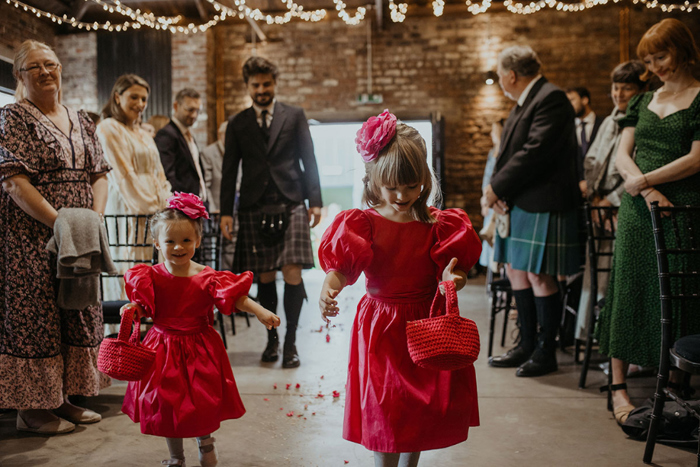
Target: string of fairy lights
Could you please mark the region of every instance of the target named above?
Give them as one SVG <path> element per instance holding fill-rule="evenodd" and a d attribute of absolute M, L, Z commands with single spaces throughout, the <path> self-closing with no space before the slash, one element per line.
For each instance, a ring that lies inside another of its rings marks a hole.
<path fill-rule="evenodd" d="M 293 0 L 280 0 L 289 11 L 281 15 L 265 13 L 258 9 L 249 7 L 244 0 L 234 0 L 235 7 L 229 7 L 216 0 L 205 0 L 215 8 L 216 13 L 210 21 L 200 24 L 190 23 L 186 25 L 179 24 L 183 21 L 183 16 L 159 16 L 128 7 L 120 0 L 83 0 L 101 6 L 106 12 L 118 14 L 128 19 L 121 22 L 84 22 L 67 15 L 59 16 L 27 4 L 19 0 L 5 0 L 6 3 L 40 18 L 46 18 L 57 24 L 65 24 L 81 30 L 94 31 L 101 30 L 118 32 L 134 29 L 149 28 L 184 34 L 192 34 L 205 31 L 228 18 L 249 19 L 270 24 L 285 24 L 296 18 L 308 22 L 317 22 L 326 18 L 328 13 L 325 9 L 307 11 Z M 558 0 L 541 0 L 522 3 L 515 0 L 505 0 L 503 4 L 509 12 L 522 15 L 533 14 L 545 9 L 552 9 L 564 12 L 579 12 L 612 2 L 617 3 L 623 0 L 587 0 L 571 3 Z M 641 4 L 650 9 L 661 9 L 664 13 L 676 10 L 687 12 L 700 9 L 700 0 L 692 3 L 686 0 L 683 4 L 662 3 L 657 0 L 632 0 L 633 4 Z M 348 25 L 358 25 L 365 19 L 367 11 L 365 7 L 357 7 L 354 14 L 349 13 L 343 0 L 333 0 L 338 17 Z M 399 23 L 404 21 L 408 12 L 408 4 L 388 0 L 391 21 Z M 486 13 L 492 7 L 492 0 L 464 0 L 468 11 L 474 15 Z M 432 0 L 433 15 L 439 17 L 444 14 L 445 0 Z"/>

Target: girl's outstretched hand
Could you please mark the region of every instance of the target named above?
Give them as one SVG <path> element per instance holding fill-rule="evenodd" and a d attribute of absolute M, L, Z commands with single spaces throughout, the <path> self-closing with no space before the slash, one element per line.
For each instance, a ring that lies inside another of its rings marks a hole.
<path fill-rule="evenodd" d="M 241 311 L 253 313 L 262 324 L 269 330 L 280 325 L 280 318 L 275 314 L 265 308 L 247 296 L 243 296 L 236 301 L 235 308 Z"/>
<path fill-rule="evenodd" d="M 444 270 L 442 276 L 442 281 L 453 281 L 455 285 L 455 290 L 461 290 L 466 283 L 466 275 L 463 271 L 454 269 L 457 266 L 458 260 L 456 257 L 452 258 Z"/>
<path fill-rule="evenodd" d="M 264 313 L 256 314 L 258 320 L 270 330 L 279 326 L 281 322 L 279 317 L 275 314 L 264 308 L 263 307 Z"/>
<path fill-rule="evenodd" d="M 330 317 L 334 317 L 338 315 L 339 311 L 338 304 L 336 298 L 341 290 L 336 290 L 329 287 L 324 284 L 321 293 L 319 301 L 319 305 L 323 320 L 327 323 L 330 323 Z"/>
<path fill-rule="evenodd" d="M 126 310 L 129 309 L 133 309 L 134 311 L 134 321 L 139 321 L 140 319 L 144 314 L 143 310 L 141 306 L 135 303 L 129 303 L 125 305 L 123 305 L 120 309 L 120 316 L 123 316 Z"/>

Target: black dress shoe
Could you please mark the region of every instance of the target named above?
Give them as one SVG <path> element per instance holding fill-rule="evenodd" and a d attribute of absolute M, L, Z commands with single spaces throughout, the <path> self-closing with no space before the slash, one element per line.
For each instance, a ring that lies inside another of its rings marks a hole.
<path fill-rule="evenodd" d="M 295 345 L 288 346 L 285 344 L 283 353 L 283 357 L 282 368 L 295 368 L 300 366 L 300 360 L 298 356 L 297 350 Z"/>
<path fill-rule="evenodd" d="M 538 349 L 533 353 L 531 358 L 520 366 L 516 372 L 516 376 L 521 377 L 532 377 L 545 375 L 557 371 L 558 367 L 555 352 L 549 352 Z"/>
<path fill-rule="evenodd" d="M 521 346 L 517 346 L 503 355 L 489 358 L 489 364 L 491 367 L 508 368 L 518 367 L 528 360 L 533 352 L 527 350 Z"/>
<path fill-rule="evenodd" d="M 262 355 L 261 361 L 266 363 L 275 362 L 278 360 L 279 344 L 275 338 L 274 340 L 269 340 L 265 349 Z"/>

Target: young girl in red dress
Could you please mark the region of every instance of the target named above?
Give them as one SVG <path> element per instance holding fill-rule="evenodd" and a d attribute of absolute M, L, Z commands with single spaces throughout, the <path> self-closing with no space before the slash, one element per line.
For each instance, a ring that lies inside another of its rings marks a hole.
<path fill-rule="evenodd" d="M 425 142 L 415 129 L 397 121 L 394 115 L 385 110 L 381 115 L 368 119 L 356 137 L 357 147 L 366 164 L 363 200 L 370 208 L 342 211 L 324 235 L 319 250 L 320 264 L 327 273 L 319 303 L 324 321 L 339 314 L 337 296 L 344 287 L 355 283 L 361 273 L 365 272 L 367 293 L 359 303 L 351 337 L 343 438 L 361 444 L 373 452 L 376 466 L 416 466 L 421 451 L 447 447 L 467 440 L 469 427 L 479 425 L 476 379 L 473 366 L 453 371 L 433 371 L 414 365 L 407 348 L 406 321 L 427 318 L 439 281 L 452 280 L 459 289 L 465 285 L 466 273 L 480 257 L 481 243 L 466 214 L 458 209 L 439 210 L 428 206 L 437 184 L 428 165 Z"/>
<path fill-rule="evenodd" d="M 153 216 L 150 223 L 155 246 L 163 254 L 164 262 L 153 267 L 143 264 L 133 267 L 125 274 L 126 292 L 139 315 L 152 318 L 154 324 L 142 343 L 156 351 L 155 362 L 149 373 L 139 381 L 129 383 L 122 409 L 134 422 L 140 422 L 142 433 L 165 437 L 171 457 L 162 464 L 173 466 L 185 466 L 182 438 L 197 437 L 198 447 L 201 467 L 214 467 L 218 462 L 212 432 L 218 429 L 221 421 L 240 417 L 246 412 L 239 395 L 227 354 L 220 337 L 211 325 L 214 305 L 222 314 L 229 314 L 237 310 L 252 312 L 269 329 L 280 324 L 279 318 L 247 297 L 254 275 L 249 271 L 238 276 L 226 271 L 219 272 L 190 260 L 201 243 L 202 219 L 209 216 L 200 199 L 195 195 L 176 192 L 168 201 L 168 207 Z"/>

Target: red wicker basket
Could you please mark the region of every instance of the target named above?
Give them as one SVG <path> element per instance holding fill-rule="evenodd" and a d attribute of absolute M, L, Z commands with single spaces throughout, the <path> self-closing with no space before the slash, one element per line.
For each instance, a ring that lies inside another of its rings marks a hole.
<path fill-rule="evenodd" d="M 445 288 L 445 296 L 438 290 L 432 305 L 429 318 L 407 322 L 407 329 L 408 349 L 414 363 L 424 368 L 435 370 L 454 370 L 466 367 L 471 364 L 477 359 L 480 349 L 480 341 L 477 327 L 474 321 L 460 316 L 454 282 L 448 281 L 439 284 Z M 445 307 L 446 313 L 440 314 Z"/>
<path fill-rule="evenodd" d="M 118 339 L 108 338 L 104 339 L 100 347 L 97 364 L 98 370 L 118 380 L 131 381 L 140 380 L 147 372 L 154 363 L 156 352 L 140 343 L 140 326 L 136 322 L 130 337 L 128 337 L 134 318 L 134 311 L 130 308 L 126 308 L 122 316 Z"/>

